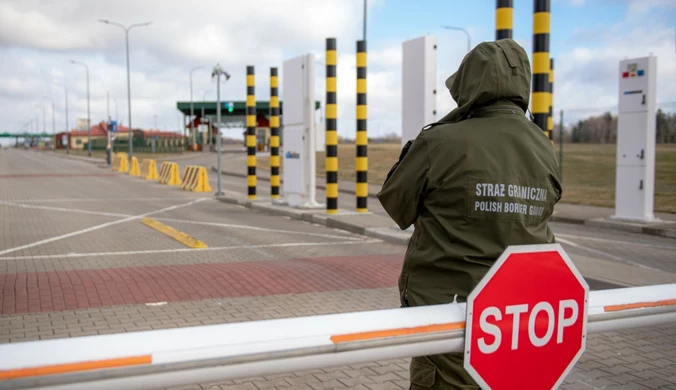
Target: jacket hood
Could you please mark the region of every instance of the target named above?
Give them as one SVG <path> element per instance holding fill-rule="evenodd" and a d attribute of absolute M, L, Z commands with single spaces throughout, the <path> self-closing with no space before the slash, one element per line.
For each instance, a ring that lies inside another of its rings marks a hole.
<path fill-rule="evenodd" d="M 511 39 L 500 40 L 480 43 L 465 56 L 457 71 L 446 80 L 445 84 L 458 106 L 439 122 L 456 122 L 467 118 L 472 111 L 499 101 L 506 102 L 511 102 L 526 112 L 529 106 L 531 71 L 528 56 L 524 49 Z"/>

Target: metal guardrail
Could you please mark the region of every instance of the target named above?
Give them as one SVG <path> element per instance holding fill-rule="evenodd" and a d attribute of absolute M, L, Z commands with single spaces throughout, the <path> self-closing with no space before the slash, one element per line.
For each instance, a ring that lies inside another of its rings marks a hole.
<path fill-rule="evenodd" d="M 7 344 L 0 347 L 0 388 L 25 389 L 30 388 L 53 389 L 151 389 L 305 370 L 388 359 L 462 351 L 464 346 L 466 308 L 464 303 L 441 305 L 216 325 Z M 594 333 L 676 322 L 676 284 L 596 291 L 589 292 L 587 333 Z"/>

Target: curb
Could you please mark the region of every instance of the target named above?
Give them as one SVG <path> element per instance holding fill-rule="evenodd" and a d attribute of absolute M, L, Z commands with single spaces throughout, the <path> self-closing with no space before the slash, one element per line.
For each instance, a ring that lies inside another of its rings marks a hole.
<path fill-rule="evenodd" d="M 390 243 L 407 245 L 411 235 L 410 233 L 400 233 L 391 228 L 370 228 L 336 219 L 324 214 L 324 210 L 312 212 L 292 209 L 283 209 L 268 205 L 267 202 L 257 201 L 251 201 L 239 198 L 227 196 L 217 196 L 216 199 L 221 202 L 231 204 L 235 204 L 255 210 L 262 211 L 274 215 L 288 217 L 292 219 L 323 225 L 327 227 L 341 230 L 368 237 L 379 239 Z"/>
<path fill-rule="evenodd" d="M 553 216 L 549 218 L 551 222 L 558 222 L 570 224 L 584 225 L 632 233 L 648 235 L 676 239 L 676 229 L 663 228 L 651 226 L 645 226 L 640 224 L 608 220 L 604 218 L 596 218 L 588 219 Z"/>
<path fill-rule="evenodd" d="M 609 221 L 602 218 L 588 219 L 551 215 L 550 221 L 571 224 L 591 226 L 633 233 L 676 239 L 676 229 L 666 229 L 658 227 L 642 226 L 644 225 L 615 221 Z M 221 170 L 222 174 L 235 177 L 246 178 L 248 175 L 235 172 L 225 171 Z M 355 195 L 356 191 L 348 189 L 341 189 L 339 186 L 339 193 L 343 193 L 351 195 Z M 370 230 L 369 228 L 360 228 L 359 232 L 352 230 L 348 230 L 358 234 L 368 235 L 366 232 Z M 270 178 L 257 176 L 258 180 L 269 182 Z M 369 192 L 369 198 L 378 199 L 375 193 Z M 325 191 L 325 185 L 318 184 L 316 187 Z M 218 172 L 216 167 L 212 165 L 211 170 L 214 172 Z M 381 232 L 371 232 L 371 234 L 385 234 Z M 335 221 L 336 224 L 345 223 L 342 221 Z M 399 238 L 395 238 L 396 243 L 400 243 Z M 337 226 L 328 226 L 345 230 Z M 280 183 L 284 182 L 280 178 Z M 350 227 L 350 229 L 355 229 L 355 227 Z M 408 243 L 408 238 L 405 242 Z"/>
<path fill-rule="evenodd" d="M 221 170 L 222 174 L 224 175 L 243 178 L 249 177 L 245 174 L 234 172 Z M 346 189 L 339 186 L 338 192 L 350 195 L 356 195 L 356 191 L 351 189 Z M 257 180 L 262 181 L 270 182 L 270 177 L 265 177 L 257 176 Z M 370 198 L 377 199 L 377 193 L 369 191 L 368 196 Z M 318 189 L 326 190 L 326 186 L 322 184 L 317 184 L 316 187 Z M 214 172 L 218 172 L 218 169 L 214 166 L 212 166 L 211 169 Z M 280 176 L 280 184 L 283 184 L 283 180 Z"/>

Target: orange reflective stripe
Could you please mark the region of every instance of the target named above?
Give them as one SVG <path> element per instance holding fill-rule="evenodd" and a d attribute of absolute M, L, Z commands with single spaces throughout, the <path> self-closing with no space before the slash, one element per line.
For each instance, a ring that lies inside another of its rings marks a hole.
<path fill-rule="evenodd" d="M 651 302 L 643 302 L 631 304 L 626 304 L 606 306 L 604 308 L 604 312 L 613 312 L 633 309 L 655 307 L 676 305 L 676 299 L 671 300 L 667 300 Z"/>
<path fill-rule="evenodd" d="M 150 355 L 132 357 L 109 359 L 103 360 L 62 364 L 50 365 L 44 366 L 0 371 L 0 379 L 4 380 L 37 376 L 49 375 L 106 368 L 110 368 L 128 366 L 148 364 L 152 363 L 152 356 Z"/>
<path fill-rule="evenodd" d="M 465 322 L 458 322 L 454 323 L 450 323 L 431 325 L 408 328 L 388 329 L 390 330 L 374 331 L 331 336 L 331 341 L 336 344 L 341 343 L 366 340 L 408 335 L 429 333 L 445 331 L 457 330 L 465 328 Z"/>

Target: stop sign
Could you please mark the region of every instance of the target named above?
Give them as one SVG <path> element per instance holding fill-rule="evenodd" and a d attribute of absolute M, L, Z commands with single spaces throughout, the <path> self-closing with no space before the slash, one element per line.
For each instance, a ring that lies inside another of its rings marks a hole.
<path fill-rule="evenodd" d="M 483 389 L 550 389 L 558 387 L 583 353 L 586 343 L 588 285 L 559 244 L 510 246 L 500 257 L 468 297 L 464 367 Z"/>

